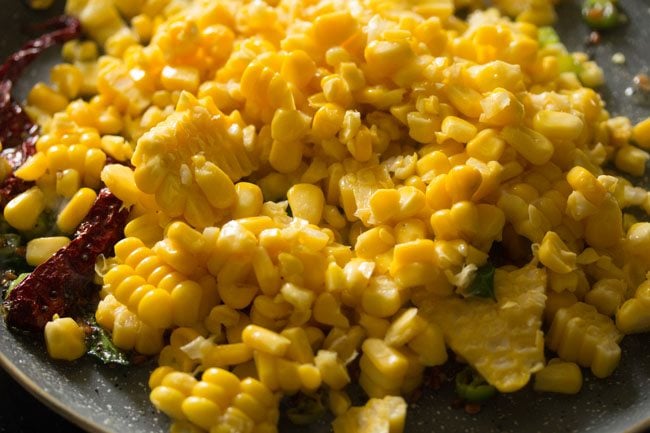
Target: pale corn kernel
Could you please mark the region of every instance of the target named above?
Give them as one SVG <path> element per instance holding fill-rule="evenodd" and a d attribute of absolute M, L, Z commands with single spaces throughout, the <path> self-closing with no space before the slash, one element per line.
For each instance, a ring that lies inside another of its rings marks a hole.
<path fill-rule="evenodd" d="M 350 381 L 349 375 L 342 360 L 340 360 L 335 352 L 324 350 L 319 350 L 314 360 L 315 365 L 321 373 L 322 381 L 332 389 L 339 390 L 345 387 Z"/>
<path fill-rule="evenodd" d="M 471 123 L 465 120 L 455 116 L 447 116 L 442 122 L 441 129 L 442 133 L 449 138 L 457 141 L 461 143 L 467 143 L 475 137 L 477 133 L 477 128 Z"/>
<path fill-rule="evenodd" d="M 104 135 L 101 139 L 101 149 L 108 155 L 112 157 L 118 161 L 125 161 L 130 159 L 132 155 L 133 149 L 130 143 L 123 138 L 123 137 L 111 135 Z"/>
<path fill-rule="evenodd" d="M 49 356 L 55 359 L 61 359 L 71 361 L 79 358 L 84 355 L 86 351 L 85 338 L 85 333 L 82 327 L 77 324 L 72 318 L 68 317 L 60 318 L 56 314 L 51 322 L 46 323 L 44 330 L 45 340 Z"/>
<path fill-rule="evenodd" d="M 554 231 L 548 231 L 545 235 L 539 248 L 538 255 L 540 262 L 555 272 L 562 274 L 568 273 L 576 269 L 576 254 L 572 252 L 560 237 Z"/>
<path fill-rule="evenodd" d="M 536 131 L 523 126 L 506 126 L 501 133 L 501 137 L 523 157 L 531 163 L 535 165 L 542 165 L 548 162 L 554 154 L 554 146 L 545 136 Z"/>
<path fill-rule="evenodd" d="M 58 237 L 45 237 L 32 239 L 27 243 L 25 257 L 28 264 L 32 266 L 37 266 L 46 261 L 60 249 L 68 244 L 71 240 L 66 237 L 60 236 Z"/>

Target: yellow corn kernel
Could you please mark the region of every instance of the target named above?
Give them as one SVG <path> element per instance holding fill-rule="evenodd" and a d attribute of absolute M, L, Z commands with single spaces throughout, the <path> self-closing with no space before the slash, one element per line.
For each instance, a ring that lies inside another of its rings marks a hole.
<path fill-rule="evenodd" d="M 635 176 L 643 176 L 647 160 L 650 159 L 650 154 L 647 152 L 634 146 L 627 145 L 620 148 L 616 154 L 615 160 L 615 164 L 618 169 Z"/>
<path fill-rule="evenodd" d="M 423 319 L 419 317 L 417 308 L 409 308 L 393 320 L 385 335 L 384 340 L 388 345 L 396 347 L 402 346 L 406 344 L 424 330 L 426 324 Z"/>
<path fill-rule="evenodd" d="M 427 322 L 423 330 L 412 338 L 407 346 L 414 351 L 419 357 L 421 363 L 426 366 L 434 366 L 444 364 L 447 360 L 447 351 L 442 331 L 439 326 L 433 323 Z"/>
<path fill-rule="evenodd" d="M 199 71 L 197 69 L 190 67 L 175 67 L 167 65 L 162 69 L 161 76 L 161 83 L 166 90 L 173 91 L 180 91 L 185 90 L 194 93 L 197 91 L 199 85 L 200 79 Z"/>
<path fill-rule="evenodd" d="M 232 399 L 236 394 L 240 392 L 240 380 L 232 373 L 221 368 L 208 368 L 203 373 L 201 377 L 202 381 L 222 388 L 223 392 L 225 392 L 228 399 Z M 227 404 L 225 405 L 219 405 L 224 407 L 228 406 Z"/>
<path fill-rule="evenodd" d="M 445 178 L 445 187 L 448 194 L 452 201 L 453 202 L 466 200 L 470 200 L 471 198 L 481 185 L 482 179 L 481 174 L 478 169 L 468 165 L 459 165 L 450 169 Z"/>
<path fill-rule="evenodd" d="M 457 110 L 466 116 L 472 118 L 479 118 L 483 111 L 480 103 L 481 99 L 481 94 L 477 91 L 469 87 L 453 84 L 445 87 L 445 92 L 451 103 Z"/>
<path fill-rule="evenodd" d="M 155 407 L 175 420 L 186 420 L 185 416 L 182 410 L 182 403 L 187 396 L 180 391 L 171 387 L 162 385 L 153 389 L 150 395 L 150 399 Z"/>
<path fill-rule="evenodd" d="M 319 350 L 314 360 L 315 365 L 321 373 L 322 381 L 332 389 L 339 390 L 346 386 L 350 382 L 350 378 L 342 360 L 340 360 L 335 352 L 324 350 Z"/>
<path fill-rule="evenodd" d="M 235 200 L 235 207 L 232 212 L 232 218 L 234 219 L 257 216 L 260 214 L 263 202 L 263 197 L 261 189 L 257 185 L 246 182 L 238 182 L 235 186 L 236 199 Z"/>
<path fill-rule="evenodd" d="M 199 318 L 199 311 L 202 298 L 203 289 L 197 282 L 190 280 L 186 280 L 176 285 L 171 292 L 171 297 L 173 308 L 173 321 L 176 325 L 183 326 L 190 326 L 195 324 Z"/>
<path fill-rule="evenodd" d="M 650 118 L 645 118 L 647 119 L 641 121 L 634 126 L 632 132 L 632 138 L 637 145 L 642 148 L 646 149 L 650 148 Z"/>
<path fill-rule="evenodd" d="M 395 245 L 395 238 L 388 227 L 381 226 L 379 227 L 375 227 L 363 233 L 357 237 L 356 243 L 354 248 L 358 257 L 369 260 L 376 258 L 379 255 L 387 251 Z"/>
<path fill-rule="evenodd" d="M 350 326 L 348 318 L 341 312 L 341 307 L 340 302 L 330 293 L 326 292 L 320 294 L 316 300 L 313 307 L 313 317 L 317 322 L 332 326 L 343 328 L 347 328 Z"/>
<path fill-rule="evenodd" d="M 37 266 L 46 261 L 60 249 L 68 244 L 71 240 L 66 237 L 60 236 L 58 237 L 45 237 L 32 239 L 27 244 L 25 257 L 28 264 L 32 266 Z"/>
<path fill-rule="evenodd" d="M 4 218 L 14 228 L 25 231 L 34 228 L 42 211 L 45 209 L 45 196 L 39 187 L 33 187 L 28 190 L 16 196 L 7 203 L 4 209 Z"/>
<path fill-rule="evenodd" d="M 406 373 L 408 366 L 408 360 L 397 350 L 388 346 L 384 341 L 377 339 L 370 338 L 365 340 L 362 346 L 363 353 L 372 364 L 383 375 L 387 378 L 402 378 Z"/>
<path fill-rule="evenodd" d="M 50 114 L 62 111 L 66 108 L 68 101 L 66 97 L 62 94 L 53 89 L 44 83 L 40 82 L 32 87 L 27 97 L 27 103 L 40 109 Z"/>
<path fill-rule="evenodd" d="M 583 121 L 577 116 L 573 114 L 557 111 L 543 110 L 536 113 L 533 122 L 533 126 L 536 131 L 551 139 L 570 140 L 575 140 L 581 135 L 584 125 Z"/>
<path fill-rule="evenodd" d="M 396 313 L 402 305 L 402 298 L 399 287 L 393 280 L 385 277 L 375 277 L 370 280 L 370 284 L 363 292 L 361 302 L 363 308 L 365 312 L 376 317 L 389 317 Z"/>
<path fill-rule="evenodd" d="M 539 248 L 538 255 L 540 262 L 555 272 L 562 274 L 568 273 L 576 269 L 576 254 L 572 252 L 560 237 L 555 232 L 549 231 L 545 235 Z"/>
<path fill-rule="evenodd" d="M 637 287 L 634 297 L 625 301 L 621 307 L 616 313 L 616 325 L 621 332 L 628 334 L 644 332 L 648 332 L 650 328 L 650 281 L 646 280 Z"/>
<path fill-rule="evenodd" d="M 351 399 L 345 391 L 330 390 L 328 395 L 328 399 L 329 407 L 332 412 L 335 416 L 339 416 L 344 414 L 351 406 Z"/>
<path fill-rule="evenodd" d="M 278 390 L 280 386 L 277 368 L 277 358 L 267 353 L 255 350 L 254 353 L 254 360 L 259 380 L 268 388 L 272 391 Z"/>
<path fill-rule="evenodd" d="M 477 128 L 471 123 L 465 120 L 455 116 L 447 116 L 442 122 L 441 129 L 442 133 L 449 138 L 462 143 L 467 143 L 475 137 L 477 133 Z"/>
<path fill-rule="evenodd" d="M 202 365 L 209 368 L 215 367 L 222 368 L 241 364 L 250 360 L 253 358 L 253 353 L 250 347 L 243 343 L 231 343 L 229 344 L 218 344 L 211 347 L 206 351 L 202 360 Z"/>
<path fill-rule="evenodd" d="M 281 332 L 281 335 L 290 340 L 291 343 L 287 351 L 287 357 L 302 364 L 313 363 L 314 355 L 309 340 L 308 336 L 304 329 L 300 327 L 287 328 Z"/>
<path fill-rule="evenodd" d="M 506 126 L 501 133 L 501 137 L 523 157 L 531 163 L 535 165 L 542 165 L 548 162 L 554 154 L 554 146 L 545 136 L 536 131 L 523 126 Z"/>
<path fill-rule="evenodd" d="M 131 144 L 122 137 L 113 135 L 104 135 L 101 139 L 101 148 L 105 153 L 113 158 L 118 161 L 125 161 L 131 158 L 133 150 Z"/>
<path fill-rule="evenodd" d="M 598 313 L 594 306 L 579 302 L 567 308 L 562 308 L 556 313 L 546 338 L 546 343 L 550 349 L 556 351 L 561 358 L 567 361 L 575 362 L 584 367 L 590 367 L 593 374 L 599 377 L 607 377 L 612 373 L 620 361 L 621 351 L 618 343 L 622 336 L 614 324 L 608 317 Z"/>
<path fill-rule="evenodd" d="M 256 399 L 259 403 L 268 408 L 273 407 L 276 401 L 276 398 L 272 392 L 263 384 L 260 381 L 250 377 L 249 377 L 242 380 L 240 384 L 241 392 L 249 395 Z"/>
<path fill-rule="evenodd" d="M 374 317 L 362 312 L 359 319 L 358 323 L 365 329 L 367 334 L 369 338 L 376 338 L 383 339 L 386 334 L 390 324 L 389 320 Z"/>
<path fill-rule="evenodd" d="M 577 394 L 580 390 L 582 386 L 582 374 L 580 368 L 574 362 L 564 362 L 557 358 L 549 361 L 546 367 L 535 374 L 534 385 L 535 390 L 541 392 L 551 392 L 567 394 Z"/>
<path fill-rule="evenodd" d="M 484 129 L 468 142 L 466 148 L 467 154 L 471 157 L 478 159 L 484 162 L 495 161 L 500 159 L 503 154 L 505 148 L 505 144 L 504 140 L 500 138 L 494 129 Z"/>
<path fill-rule="evenodd" d="M 221 413 L 221 408 L 207 398 L 194 396 L 189 396 L 183 400 L 181 407 L 183 413 L 187 418 L 191 422 L 208 431 L 213 426 L 218 424 Z"/>
<path fill-rule="evenodd" d="M 151 37 L 154 29 L 154 24 L 152 18 L 145 14 L 139 14 L 131 17 L 131 27 L 138 37 L 140 41 L 144 42 L 148 41 Z"/>
<path fill-rule="evenodd" d="M 48 167 L 48 159 L 45 153 L 41 152 L 37 152 L 37 153 L 28 158 L 19 168 L 15 170 L 14 175 L 19 178 L 28 181 L 34 181 L 44 175 Z"/>
<path fill-rule="evenodd" d="M 607 194 L 607 192 L 603 185 L 599 182 L 593 174 L 583 167 L 577 166 L 572 168 L 566 176 L 567 181 L 575 191 L 582 193 L 586 199 L 594 205 L 599 206 L 604 200 Z"/>
<path fill-rule="evenodd" d="M 63 96 L 68 99 L 75 99 L 79 94 L 83 84 L 84 77 L 80 69 L 71 64 L 61 63 L 61 64 L 54 65 L 50 71 L 50 78 L 52 82 Z"/>
<path fill-rule="evenodd" d="M 314 185 L 308 184 L 295 184 L 287 191 L 287 198 L 294 217 L 302 218 L 313 224 L 318 224 L 322 216 L 325 200 L 324 194 L 320 188 Z"/>
<path fill-rule="evenodd" d="M 232 402 L 232 406 L 240 410 L 256 423 L 259 423 L 265 420 L 267 416 L 266 409 L 256 398 L 245 392 L 241 392 L 236 395 Z"/>
<path fill-rule="evenodd" d="M 253 349 L 276 356 L 284 356 L 292 342 L 287 338 L 270 330 L 252 324 L 245 327 L 242 334 L 242 341 Z"/>
<path fill-rule="evenodd" d="M 173 302 L 171 294 L 164 290 L 150 286 L 152 290 L 148 290 L 141 299 L 137 306 L 138 315 L 142 321 L 155 328 L 167 328 L 172 324 L 173 318 Z"/>
<path fill-rule="evenodd" d="M 332 46 L 339 45 L 352 36 L 358 27 L 357 20 L 347 11 L 337 11 L 318 16 L 314 21 L 314 30 L 315 38 L 319 44 L 326 46 Z"/>
<path fill-rule="evenodd" d="M 599 312 L 607 316 L 613 316 L 622 304 L 625 298 L 625 293 L 627 289 L 625 282 L 622 280 L 606 278 L 598 281 L 594 284 L 589 292 L 585 296 L 585 302 L 596 307 Z"/>
<path fill-rule="evenodd" d="M 56 225 L 63 233 L 72 233 L 90 210 L 97 196 L 96 192 L 89 188 L 82 188 L 74 194 L 68 203 L 61 211 L 57 217 Z"/>
<path fill-rule="evenodd" d="M 70 317 L 59 318 L 56 314 L 51 322 L 46 323 L 44 330 L 45 340 L 49 356 L 55 359 L 61 359 L 71 361 L 79 358 L 84 355 L 86 351 L 84 330 Z"/>

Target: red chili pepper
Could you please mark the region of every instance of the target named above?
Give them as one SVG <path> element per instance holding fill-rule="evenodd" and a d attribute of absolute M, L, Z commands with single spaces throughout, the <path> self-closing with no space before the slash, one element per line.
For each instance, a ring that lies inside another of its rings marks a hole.
<path fill-rule="evenodd" d="M 107 189 L 102 189 L 89 213 L 79 226 L 72 241 L 44 263 L 36 267 L 34 271 L 10 292 L 4 304 L 7 314 L 6 318 L 8 325 L 27 330 L 40 331 L 55 313 L 61 316 L 74 314 L 76 308 L 89 300 L 93 294 L 91 283 L 95 270 L 95 261 L 100 254 L 109 255 L 115 243 L 121 238 L 128 214 L 128 210 L 124 208 L 122 202 Z"/>
<path fill-rule="evenodd" d="M 8 160 L 14 170 L 25 162 L 27 158 L 35 153 L 35 144 L 38 137 L 38 126 L 34 124 L 21 107 L 14 99 L 11 94 L 14 83 L 39 54 L 56 43 L 64 42 L 78 37 L 81 33 L 81 27 L 79 22 L 76 18 L 68 16 L 60 16 L 32 27 L 35 30 L 48 32 L 39 37 L 29 41 L 17 51 L 8 57 L 0 67 L 0 139 L 3 149 L 0 155 Z M 11 174 L 0 185 L 0 203 L 4 206 L 13 196 L 8 194 L 15 191 L 21 192 L 29 188 L 32 184 L 16 178 Z M 19 188 L 16 184 L 22 184 Z"/>

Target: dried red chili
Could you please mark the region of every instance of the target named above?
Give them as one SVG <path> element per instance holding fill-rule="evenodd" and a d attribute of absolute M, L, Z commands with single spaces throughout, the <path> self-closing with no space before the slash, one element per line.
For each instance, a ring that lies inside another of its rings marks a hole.
<path fill-rule="evenodd" d="M 24 163 L 26 159 L 35 152 L 35 145 L 38 135 L 38 127 L 32 122 L 18 102 L 12 97 L 11 92 L 15 82 L 29 65 L 36 59 L 39 54 L 56 43 L 61 43 L 78 37 L 81 33 L 81 27 L 79 22 L 75 17 L 61 16 L 32 27 L 35 30 L 47 32 L 41 36 L 27 42 L 17 51 L 8 57 L 0 67 L 0 139 L 3 149 L 0 155 L 8 161 L 14 170 Z M 29 188 L 29 184 L 10 174 L 0 186 L 0 202 L 3 206 L 16 194 Z"/>
<path fill-rule="evenodd" d="M 90 284 L 94 276 L 96 259 L 100 254 L 109 255 L 115 243 L 121 238 L 128 214 L 128 210 L 124 208 L 122 202 L 107 189 L 103 189 L 99 194 L 89 213 L 79 226 L 72 241 L 48 260 L 39 266 L 9 293 L 4 303 L 7 314 L 6 318 L 8 325 L 27 330 L 40 331 L 54 314 L 65 315 L 73 314 L 82 301 L 91 298 L 93 293 Z"/>

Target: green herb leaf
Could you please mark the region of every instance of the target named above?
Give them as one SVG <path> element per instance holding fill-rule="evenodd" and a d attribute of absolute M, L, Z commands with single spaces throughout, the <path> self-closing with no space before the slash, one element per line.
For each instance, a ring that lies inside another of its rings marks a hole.
<path fill-rule="evenodd" d="M 494 279 L 495 267 L 490 262 L 477 269 L 473 280 L 465 292 L 469 296 L 471 296 L 495 299 L 494 288 Z"/>
<path fill-rule="evenodd" d="M 131 364 L 126 354 L 114 345 L 107 331 L 106 331 L 98 325 L 93 317 L 92 317 L 86 321 L 92 330 L 86 341 L 88 349 L 87 354 L 106 364 L 122 365 L 127 366 Z"/>

